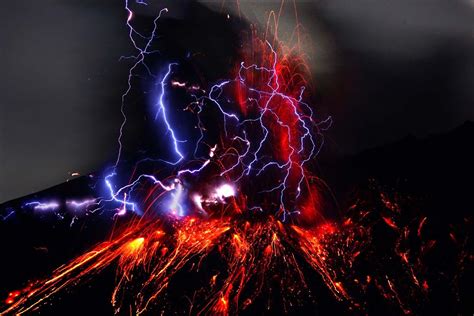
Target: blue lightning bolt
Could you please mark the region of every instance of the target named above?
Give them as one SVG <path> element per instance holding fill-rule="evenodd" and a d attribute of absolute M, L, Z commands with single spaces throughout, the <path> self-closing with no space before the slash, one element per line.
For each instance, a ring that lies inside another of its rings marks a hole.
<path fill-rule="evenodd" d="M 231 182 L 238 183 L 243 177 L 260 176 L 268 169 L 277 169 L 282 178 L 274 186 L 259 193 L 279 192 L 279 211 L 283 212 L 283 222 L 289 215 L 299 214 L 299 210 L 293 210 L 288 205 L 289 196 L 294 196 L 295 201 L 301 196 L 301 187 L 305 179 L 305 165 L 318 154 L 323 142 L 320 132 L 330 125 L 331 117 L 317 124 L 311 106 L 303 101 L 304 86 L 297 97 L 287 95 L 280 91 L 280 79 L 276 68 L 278 60 L 277 53 L 270 43 L 266 42 L 274 56 L 272 66 L 266 67 L 254 64 L 248 65 L 242 62 L 236 78 L 215 83 L 207 92 L 198 86 L 187 87 L 185 83 L 169 80 L 177 63 L 168 63 L 165 71 L 161 78 L 153 73 L 146 62 L 148 56 L 159 52 L 151 48 L 154 40 L 157 36 L 158 20 L 168 9 L 162 8 L 153 21 L 153 28 L 149 34 L 144 34 L 133 28 L 134 13 L 129 5 L 129 0 L 125 0 L 126 24 L 131 44 L 135 50 L 135 55 L 120 58 L 133 61 L 128 73 L 127 86 L 121 97 L 120 109 L 123 119 L 119 129 L 117 156 L 112 171 L 103 178 L 108 196 L 84 200 L 67 200 L 65 204 L 74 209 L 88 209 L 92 204 L 102 209 L 108 201 L 118 205 L 118 216 L 130 211 L 140 214 L 139 204 L 136 200 L 136 188 L 145 183 L 157 186 L 171 197 L 169 208 L 180 216 L 184 215 L 184 209 L 181 203 L 185 190 L 181 176 L 200 173 L 210 165 L 215 156 L 219 159 L 228 155 L 232 157 L 233 163 L 219 172 L 220 177 L 226 175 L 233 178 Z M 145 71 L 156 83 L 160 90 L 153 106 L 155 113 L 155 120 L 165 128 L 167 139 L 176 161 L 157 160 L 146 158 L 138 161 L 136 165 L 146 161 L 159 161 L 172 165 L 175 176 L 170 180 L 160 180 L 151 174 L 141 174 L 128 184 L 120 187 L 114 180 L 122 155 L 123 148 L 122 139 L 127 122 L 126 101 L 132 89 L 132 78 L 138 75 L 140 69 Z M 170 119 L 166 93 L 170 81 L 172 87 L 185 88 L 193 93 L 193 106 L 197 107 L 196 115 L 200 134 L 194 149 L 194 159 L 205 136 L 205 127 L 200 116 L 207 105 L 217 108 L 222 116 L 225 136 L 232 135 L 226 139 L 234 146 L 217 150 L 217 144 L 212 147 L 208 156 L 193 160 L 191 169 L 179 144 L 185 141 L 179 139 Z M 253 94 L 245 102 L 257 104 L 258 112 L 254 117 L 243 119 L 225 107 L 230 101 L 223 97 L 226 87 L 237 83 Z M 270 157 L 265 152 L 271 139 L 271 127 L 267 121 L 269 117 L 284 130 L 288 137 L 289 151 L 287 161 L 278 161 Z M 287 108 L 295 116 L 299 139 L 294 139 L 291 129 L 271 106 L 276 102 Z M 268 74 L 268 79 L 263 90 L 249 85 L 244 74 L 248 71 L 258 71 Z M 24 204 L 36 210 L 53 210 L 59 208 L 59 204 L 53 201 L 49 202 L 36 201 Z M 289 179 L 294 170 L 298 170 L 295 190 Z M 256 124 L 258 132 L 249 137 L 250 131 Z M 263 211 L 262 206 L 254 206 L 249 209 Z M 145 1 L 136 0 L 135 4 L 148 5 Z M 315 138 L 320 137 L 320 146 Z"/>

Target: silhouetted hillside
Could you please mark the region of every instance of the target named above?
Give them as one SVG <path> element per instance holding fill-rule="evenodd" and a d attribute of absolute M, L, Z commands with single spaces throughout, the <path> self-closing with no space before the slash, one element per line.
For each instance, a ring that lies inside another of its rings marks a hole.
<path fill-rule="evenodd" d="M 472 216 L 473 172 L 474 152 L 472 148 L 474 137 L 474 122 L 467 122 L 452 131 L 424 138 L 407 137 L 397 142 L 367 150 L 356 155 L 329 160 L 320 164 L 322 177 L 336 194 L 342 214 L 356 200 L 367 198 L 364 202 L 367 207 L 377 210 L 381 207 L 380 202 L 368 197 L 377 195 L 377 186 L 404 198 L 402 208 L 407 211 L 406 219 L 430 218 L 424 233 L 439 241 L 430 261 L 430 269 L 435 272 L 429 282 L 430 288 L 428 303 L 420 306 L 421 314 L 431 314 L 437 311 L 447 314 L 469 310 L 471 304 L 465 298 L 472 297 L 470 281 L 473 272 L 468 257 L 457 257 L 456 247 L 461 247 L 461 254 L 469 254 L 472 250 L 469 245 L 453 244 L 449 239 L 456 239 L 456 234 L 465 235 L 467 231 L 455 231 L 453 227 L 468 227 Z M 56 212 L 43 212 L 24 207 L 25 203 L 35 200 L 54 200 L 63 205 L 67 199 L 92 196 L 102 184 L 102 180 L 91 175 L 81 177 L 28 196 L 0 205 L 0 238 L 5 241 L 1 249 L 8 254 L 8 260 L 2 260 L 0 282 L 4 289 L 22 288 L 27 281 L 49 273 L 53 269 L 100 241 L 105 239 L 113 228 L 116 220 L 128 220 L 122 217 L 114 219 L 113 213 L 76 214 L 64 208 Z M 103 298 L 108 296 L 112 290 L 114 275 L 112 268 L 89 284 L 81 285 L 74 291 L 74 295 L 64 295 L 54 301 L 54 305 L 43 307 L 42 312 L 59 314 L 63 311 L 72 315 L 88 313 L 92 310 L 105 314 L 112 314 L 111 305 Z M 318 305 L 317 310 L 323 313 L 336 310 L 343 314 L 345 309 L 328 293 L 316 274 L 311 280 L 323 300 Z M 399 314 L 388 305 L 383 305 L 375 292 L 367 296 L 370 311 Z M 447 276 L 456 274 L 458 264 L 467 265 L 460 277 L 457 290 L 453 292 L 452 287 L 446 280 Z M 383 246 L 391 232 L 384 228 L 375 239 Z M 70 306 L 77 306 L 77 301 L 87 299 L 88 304 L 80 306 L 71 314 Z M 304 314 L 315 311 L 311 304 L 299 310 Z M 92 286 L 94 291 L 88 289 Z"/>
<path fill-rule="evenodd" d="M 433 135 L 426 138 L 417 138 L 413 136 L 408 136 L 400 141 L 366 150 L 356 155 L 324 161 L 321 166 L 322 176 L 330 185 L 330 186 L 343 201 L 354 188 L 364 184 L 367 180 L 372 178 L 384 185 L 390 186 L 407 193 L 423 196 L 440 203 L 451 211 L 457 212 L 470 207 L 470 201 L 474 186 L 472 182 L 474 174 L 473 170 L 474 154 L 474 123 L 469 121 L 446 133 Z"/>

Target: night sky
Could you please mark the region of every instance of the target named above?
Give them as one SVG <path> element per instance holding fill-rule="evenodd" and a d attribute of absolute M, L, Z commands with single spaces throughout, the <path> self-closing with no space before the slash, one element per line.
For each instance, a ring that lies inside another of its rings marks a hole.
<path fill-rule="evenodd" d="M 411 134 L 422 137 L 432 133 L 444 132 L 474 118 L 474 3 L 467 1 L 423 0 L 363 0 L 355 1 L 329 0 L 325 1 L 297 1 L 298 17 L 311 38 L 306 45 L 314 74 L 315 94 L 322 111 L 334 116 L 334 125 L 328 133 L 328 148 L 339 154 L 348 154 L 397 140 Z M 0 202 L 31 193 L 65 181 L 72 172 L 88 173 L 99 170 L 114 158 L 117 150 L 116 138 L 121 119 L 119 109 L 121 96 L 126 84 L 127 64 L 119 61 L 120 56 L 131 53 L 124 22 L 126 18 L 121 1 L 66 1 L 54 0 L 36 1 L 19 0 L 0 2 L 0 67 L 2 71 L 0 78 Z M 280 1 L 241 1 L 241 12 L 252 21 L 263 24 L 267 10 L 280 8 Z M 149 9 L 169 6 L 169 17 L 184 21 L 189 13 L 189 2 L 155 1 Z M 294 28 L 294 12 L 291 4 L 286 6 L 279 24 L 283 39 Z M 235 2 L 227 1 L 222 10 L 235 16 Z M 222 1 L 204 3 L 213 9 L 220 10 Z"/>

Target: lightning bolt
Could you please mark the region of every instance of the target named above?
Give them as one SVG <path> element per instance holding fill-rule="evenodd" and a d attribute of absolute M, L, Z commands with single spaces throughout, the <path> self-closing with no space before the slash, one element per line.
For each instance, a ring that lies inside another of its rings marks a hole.
<path fill-rule="evenodd" d="M 213 159 L 220 161 L 227 156 L 233 157 L 233 162 L 222 167 L 218 174 L 222 177 L 227 175 L 232 182 L 237 184 L 245 177 L 261 177 L 269 169 L 279 170 L 281 178 L 275 181 L 275 186 L 258 192 L 261 194 L 279 192 L 279 211 L 283 211 L 283 221 L 289 215 L 298 214 L 299 210 L 294 207 L 301 194 L 301 188 L 306 178 L 305 167 L 319 152 L 323 142 L 322 136 L 319 147 L 315 137 L 320 136 L 319 131 L 330 125 L 331 117 L 317 124 L 311 105 L 303 101 L 304 86 L 300 87 L 299 95 L 293 96 L 283 92 L 278 67 L 278 54 L 269 41 L 265 41 L 271 53 L 271 63 L 270 67 L 242 62 L 235 78 L 221 81 L 211 86 L 208 92 L 196 85 L 191 85 L 171 79 L 172 71 L 179 63 L 173 62 L 167 64 L 165 71 L 161 77 L 153 73 L 147 63 L 147 57 L 160 52 L 152 49 L 153 43 L 157 36 L 158 20 L 168 9 L 161 9 L 153 21 L 153 26 L 150 34 L 144 34 L 133 28 L 134 13 L 129 4 L 129 0 L 125 0 L 126 24 L 130 41 L 135 51 L 135 55 L 120 58 L 133 61 L 128 73 L 126 89 L 122 95 L 120 109 L 123 119 L 119 129 L 117 156 L 111 172 L 106 174 L 103 179 L 107 195 L 93 199 L 77 200 L 67 200 L 65 204 L 74 210 L 81 209 L 87 210 L 93 205 L 100 209 L 109 203 L 118 203 L 118 215 L 122 215 L 129 210 L 141 215 L 140 203 L 136 201 L 135 190 L 139 185 L 146 184 L 165 192 L 170 192 L 172 197 L 171 208 L 175 210 L 183 194 L 183 184 L 181 177 L 187 174 L 198 174 L 210 165 Z M 166 137 L 175 157 L 174 161 L 159 159 L 145 158 L 137 162 L 135 167 L 145 161 L 160 161 L 175 167 L 175 176 L 162 181 L 152 174 L 139 174 L 126 185 L 119 185 L 115 178 L 118 174 L 117 169 L 122 157 L 123 147 L 122 139 L 127 122 L 126 107 L 127 98 L 133 88 L 132 81 L 133 77 L 138 76 L 140 70 L 145 72 L 154 80 L 159 88 L 159 92 L 153 104 L 156 122 L 164 127 Z M 186 140 L 180 140 L 170 119 L 166 93 L 169 85 L 176 88 L 185 88 L 194 99 L 192 105 L 197 106 L 196 117 L 200 134 L 194 149 L 194 161 L 187 161 L 186 155 L 179 145 Z M 221 115 L 225 139 L 222 148 L 215 145 L 210 150 L 208 157 L 195 158 L 206 134 L 206 128 L 200 114 L 209 106 L 215 107 Z M 226 109 L 224 102 L 230 103 L 225 93 L 225 89 L 236 83 L 248 91 L 249 95 L 244 106 L 257 105 L 257 116 L 244 118 Z M 275 124 L 285 133 L 289 148 L 284 161 L 275 159 L 266 150 L 274 142 L 271 124 Z M 265 73 L 268 78 L 261 88 L 252 85 L 245 76 L 250 72 Z M 36 209 L 54 209 L 60 206 L 54 202 L 47 203 L 31 202 L 27 205 Z M 288 123 L 288 117 L 281 117 L 279 110 L 294 118 L 295 123 Z M 192 168 L 182 166 L 191 162 L 195 165 L 199 160 L 199 166 Z M 262 206 L 256 205 L 249 210 L 263 210 Z M 134 1 L 139 5 L 148 5 L 143 1 Z M 255 132 L 255 124 L 259 132 Z"/>
<path fill-rule="evenodd" d="M 58 209 L 60 205 L 58 202 L 54 201 L 44 202 L 37 201 L 34 201 L 26 203 L 23 205 L 27 207 L 31 207 L 35 210 L 43 210 L 41 211 L 50 210 L 54 210 Z"/>

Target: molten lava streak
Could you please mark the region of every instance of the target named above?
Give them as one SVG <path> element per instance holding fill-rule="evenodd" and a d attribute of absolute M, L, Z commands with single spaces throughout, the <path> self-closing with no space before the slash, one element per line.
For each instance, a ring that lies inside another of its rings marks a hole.
<path fill-rule="evenodd" d="M 137 314 L 145 312 L 151 304 L 159 302 L 174 275 L 187 265 L 193 263 L 193 269 L 197 271 L 208 256 L 217 254 L 225 265 L 225 269 L 208 279 L 208 286 L 199 301 L 193 302 L 195 312 L 209 312 L 213 314 L 223 314 L 234 313 L 250 304 L 265 287 L 265 280 L 277 272 L 283 273 L 281 281 L 286 288 L 286 300 L 301 293 L 301 285 L 306 286 L 295 255 L 299 252 L 305 255 L 309 263 L 318 270 L 331 287 L 335 295 L 342 298 L 347 294 L 335 278 L 334 272 L 324 263 L 327 254 L 319 243 L 320 235 L 284 224 L 272 217 L 252 223 L 248 220 L 236 217 L 224 217 L 217 219 L 202 219 L 190 217 L 180 221 L 142 221 L 132 225 L 112 241 L 103 242 L 90 251 L 77 258 L 68 264 L 57 269 L 49 279 L 34 284 L 24 295 L 19 297 L 4 313 L 25 313 L 35 308 L 51 296 L 64 288 L 75 284 L 84 278 L 100 272 L 112 263 L 118 263 L 117 277 L 118 281 L 112 297 L 112 303 L 119 312 L 122 307 L 122 296 L 136 297 L 132 305 Z M 131 289 L 138 291 L 132 295 Z M 251 282 L 252 290 L 247 289 Z"/>

